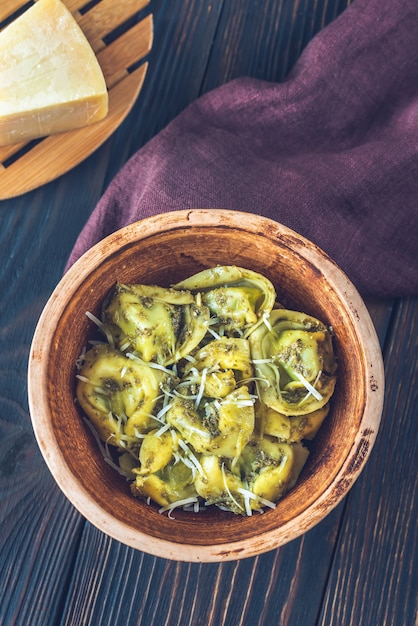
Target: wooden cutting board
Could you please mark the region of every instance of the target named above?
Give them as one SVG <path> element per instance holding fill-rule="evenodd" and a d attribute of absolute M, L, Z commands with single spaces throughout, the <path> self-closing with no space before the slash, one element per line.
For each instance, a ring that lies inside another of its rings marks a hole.
<path fill-rule="evenodd" d="M 151 49 L 153 37 L 153 17 L 150 13 L 138 22 L 134 17 L 149 4 L 150 0 L 125 0 L 118 2 L 111 0 L 100 0 L 93 5 L 89 0 L 63 0 L 81 27 L 95 52 L 104 74 L 109 93 L 109 112 L 105 119 L 90 126 L 29 142 L 0 147 L 0 200 L 15 197 L 39 187 L 55 179 L 79 164 L 93 152 L 118 128 L 132 108 L 141 90 L 148 66 L 146 62 L 140 63 Z M 24 0 L 4 0 L 0 5 L 0 27 L 8 22 L 23 7 L 28 5 Z"/>

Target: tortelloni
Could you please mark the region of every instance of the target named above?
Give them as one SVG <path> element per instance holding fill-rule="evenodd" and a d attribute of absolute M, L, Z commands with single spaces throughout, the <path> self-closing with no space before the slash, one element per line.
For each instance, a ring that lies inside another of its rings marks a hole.
<path fill-rule="evenodd" d="M 254 437 L 243 450 L 239 460 L 238 466 L 233 466 L 224 459 L 214 455 L 206 456 L 202 459 L 203 476 L 199 475 L 195 482 L 198 494 L 209 504 L 214 504 L 223 509 L 232 511 L 237 514 L 250 515 L 264 506 L 273 507 L 275 502 L 295 484 L 308 455 L 308 450 L 299 443 L 295 444 L 279 443 L 274 438 L 262 437 Z"/>
<path fill-rule="evenodd" d="M 232 392 L 219 401 L 215 399 L 202 399 L 197 408 L 195 401 L 182 398 L 175 398 L 166 417 L 168 424 L 176 429 L 198 454 L 212 454 L 237 460 L 244 446 L 250 439 L 254 430 L 255 422 L 253 401 L 248 391 L 247 387 L 243 386 Z"/>
<path fill-rule="evenodd" d="M 315 435 L 328 414 L 336 380 L 336 361 L 332 346 L 332 333 L 322 322 L 308 315 L 275 307 L 276 292 L 269 279 L 253 271 L 233 266 L 222 266 L 205 270 L 169 288 L 153 286 L 116 284 L 103 303 L 101 317 L 97 322 L 106 342 L 97 343 L 82 356 L 77 385 L 77 400 L 96 430 L 105 459 L 130 481 L 133 495 L 157 503 L 162 513 L 180 507 L 196 511 L 212 505 L 236 514 L 249 515 L 266 507 L 274 508 L 278 500 L 295 485 L 309 453 L 308 443 Z"/>
<path fill-rule="evenodd" d="M 103 328 L 110 342 L 122 351 L 131 350 L 146 362 L 154 362 L 165 365 L 174 363 L 192 351 L 200 342 L 206 334 L 209 322 L 209 308 L 196 302 L 196 298 L 189 292 L 144 285 L 125 285 L 117 283 L 102 306 Z"/>
<path fill-rule="evenodd" d="M 224 337 L 217 340 L 211 341 L 195 353 L 194 357 L 185 366 L 183 372 L 186 386 L 198 385 L 202 383 L 204 396 L 220 398 L 234 390 L 239 382 L 245 381 L 254 377 L 249 344 L 247 340 L 240 338 L 232 338 Z"/>
<path fill-rule="evenodd" d="M 291 416 L 304 415 L 320 409 L 326 405 L 333 393 L 336 381 L 336 363 L 332 346 L 332 337 L 328 328 L 316 318 L 297 312 L 282 309 L 272 310 L 268 324 L 258 327 L 249 338 L 254 365 L 259 379 L 259 393 L 261 402 L 280 413 Z"/>
<path fill-rule="evenodd" d="M 138 441 L 138 433 L 146 432 L 157 424 L 157 418 L 153 416 L 161 394 L 161 386 L 169 381 L 169 375 L 163 371 L 149 367 L 147 364 L 129 358 L 107 345 L 99 344 L 94 347 L 83 356 L 83 363 L 78 375 L 77 398 L 80 405 L 95 427 L 102 440 L 123 449 L 135 447 Z"/>
<path fill-rule="evenodd" d="M 254 271 L 234 266 L 218 266 L 201 272 L 179 283 L 175 287 L 181 289 L 186 289 L 201 294 L 202 302 L 208 306 L 213 317 L 212 322 L 214 327 L 229 335 L 242 334 L 250 329 L 272 311 L 275 302 L 276 294 L 274 287 L 270 280 L 264 276 Z"/>

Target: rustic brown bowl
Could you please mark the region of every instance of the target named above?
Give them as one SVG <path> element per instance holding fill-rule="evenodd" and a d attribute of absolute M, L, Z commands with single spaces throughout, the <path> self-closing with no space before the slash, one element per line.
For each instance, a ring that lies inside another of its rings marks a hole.
<path fill-rule="evenodd" d="M 301 535 L 323 519 L 343 499 L 364 466 L 376 437 L 383 403 L 384 376 L 380 348 L 371 319 L 359 294 L 344 274 L 326 254 L 301 236 L 276 222 L 251 214 L 215 209 L 196 209 L 162 214 L 131 225 L 111 235 L 84 254 L 61 280 L 43 311 L 34 336 L 29 363 L 29 404 L 35 435 L 46 462 L 61 489 L 77 509 L 94 525 L 112 537 L 130 546 L 161 557 L 185 561 L 221 561 L 253 556 L 275 548 Z M 167 286 L 196 272 L 218 264 L 234 264 L 263 273 L 274 282 L 280 301 L 288 307 L 316 316 L 334 328 L 336 350 L 339 363 L 339 376 L 330 414 L 315 439 L 311 454 L 296 487 L 281 500 L 275 509 L 248 517 L 237 516 L 214 508 L 198 514 L 176 510 L 173 520 L 158 512 L 158 508 L 133 497 L 126 482 L 103 459 L 75 404 L 75 363 L 94 327 L 84 312 L 89 311 L 98 315 L 102 298 L 115 281 L 138 282 Z"/>

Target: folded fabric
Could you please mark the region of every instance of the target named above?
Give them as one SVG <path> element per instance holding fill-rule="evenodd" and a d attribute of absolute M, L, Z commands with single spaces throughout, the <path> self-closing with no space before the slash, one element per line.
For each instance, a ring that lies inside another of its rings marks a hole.
<path fill-rule="evenodd" d="M 279 84 L 248 78 L 234 80 L 200 97 L 129 160 L 112 182 L 81 233 L 69 260 L 68 266 L 92 245 L 115 230 L 144 217 L 178 209 L 214 207 L 253 212 L 281 222 L 316 243 L 338 263 L 363 295 L 394 297 L 418 294 L 418 0 L 355 0 L 346 10 L 308 44 L 287 80 Z"/>

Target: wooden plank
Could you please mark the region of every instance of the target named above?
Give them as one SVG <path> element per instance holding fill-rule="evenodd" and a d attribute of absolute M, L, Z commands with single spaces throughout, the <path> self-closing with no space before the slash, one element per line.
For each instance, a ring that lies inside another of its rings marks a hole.
<path fill-rule="evenodd" d="M 149 0 L 125 0 L 120 3 L 115 3 L 114 0 L 102 0 L 78 18 L 78 22 L 83 31 L 90 43 L 93 49 L 97 52 L 104 47 L 103 39 L 115 29 L 130 18 L 136 15 L 142 9 L 149 4 Z"/>
<path fill-rule="evenodd" d="M 103 623 L 122 624 L 151 624 L 157 626 L 192 625 L 219 626 L 239 626 L 263 624 L 314 624 L 320 603 L 323 580 L 328 568 L 329 555 L 333 548 L 338 510 L 324 522 L 321 528 L 314 529 L 308 535 L 276 551 L 251 559 L 220 564 L 179 563 L 156 558 L 128 548 L 106 537 L 90 526 L 85 527 L 79 553 L 82 557 L 77 561 L 69 592 L 69 600 L 61 626 L 92 626 Z M 303 591 L 309 601 L 303 602 L 297 601 Z M 312 576 L 313 565 L 317 575 Z"/>
<path fill-rule="evenodd" d="M 22 143 L 13 144 L 5 146 L 0 146 L 0 163 L 2 163 L 2 165 L 4 161 L 20 151 L 27 144 L 24 142 L 20 142 Z"/>
<path fill-rule="evenodd" d="M 401 300 L 393 317 L 384 352 L 388 380 L 382 425 L 371 457 L 361 477 L 349 495 L 340 537 L 319 623 L 324 626 L 338 626 L 349 624 L 398 626 L 398 624 L 416 624 L 418 588 L 418 499 L 416 487 L 416 478 L 418 474 L 418 442 L 417 437 L 418 393 L 417 341 L 418 337 L 418 298 Z"/>
<path fill-rule="evenodd" d="M 206 0 L 170 0 L 169 6 L 163 3 L 152 7 L 154 18 L 154 37 L 152 50 L 149 56 L 150 70 L 147 75 L 146 89 L 142 91 L 139 106 L 134 106 L 130 121 L 127 122 L 128 132 L 118 132 L 114 138 L 115 151 L 106 176 L 107 185 L 130 156 L 170 122 L 190 103 L 198 97 L 216 34 L 217 23 L 225 0 L 210 1 Z"/>
<path fill-rule="evenodd" d="M 111 88 L 121 80 L 127 76 L 127 70 L 133 65 L 142 59 L 150 52 L 152 45 L 153 19 L 151 14 L 149 15 L 122 35 L 118 39 L 107 46 L 97 55 L 98 60 L 106 80 L 107 88 Z"/>
<path fill-rule="evenodd" d="M 316 33 L 332 21 L 350 4 L 350 0 L 342 0 L 338 2 L 331 0 L 322 0 L 313 4 L 311 0 L 299 0 L 293 3 L 286 0 L 265 0 L 262 4 L 243 2 L 239 0 L 231 0 L 225 3 L 217 36 L 214 42 L 211 58 L 202 88 L 204 92 L 212 89 L 227 81 L 243 76 L 248 76 L 278 82 L 284 79 L 297 61 L 303 49 Z M 262 34 L 254 40 L 253 33 Z"/>
<path fill-rule="evenodd" d="M 33 495 L 26 493 L 27 500 L 31 505 L 17 505 L 2 522 L 2 541 L 6 543 L 8 549 L 2 551 L 0 561 L 0 577 L 2 581 L 2 597 L 0 603 L 0 624 L 51 624 L 60 616 L 62 591 L 71 572 L 72 564 L 78 545 L 78 538 L 80 530 L 79 516 L 47 478 L 42 489 L 36 489 L 36 501 L 32 502 Z M 48 607 L 44 607 L 45 595 L 48 599 Z M 52 494 L 46 490 L 50 486 Z M 47 617 L 51 621 L 42 621 Z"/>

